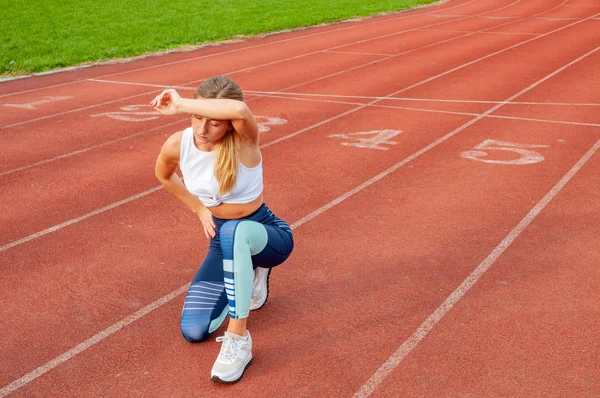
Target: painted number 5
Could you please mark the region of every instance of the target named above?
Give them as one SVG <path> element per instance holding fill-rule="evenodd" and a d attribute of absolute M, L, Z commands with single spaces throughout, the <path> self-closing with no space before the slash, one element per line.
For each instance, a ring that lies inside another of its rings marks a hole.
<path fill-rule="evenodd" d="M 545 148 L 549 146 L 545 145 L 530 145 L 506 142 L 489 139 L 474 147 L 474 150 L 465 151 L 461 153 L 461 157 L 468 159 L 487 163 L 500 164 L 522 165 L 536 163 L 540 162 L 544 160 L 544 156 L 527 148 Z M 517 159 L 507 160 L 497 160 L 487 158 L 493 151 L 504 151 L 514 153 L 520 155 Z"/>

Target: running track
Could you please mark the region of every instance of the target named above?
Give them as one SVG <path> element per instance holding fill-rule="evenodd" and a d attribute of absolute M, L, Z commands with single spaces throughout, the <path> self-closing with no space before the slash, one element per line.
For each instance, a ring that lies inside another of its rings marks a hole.
<path fill-rule="evenodd" d="M 600 264 L 600 94 L 600 2 L 596 0 L 454 0 L 436 6 L 364 20 L 307 29 L 193 51 L 0 83 L 1 202 L 0 261 L 0 396 L 29 397 L 190 397 L 219 395 L 325 397 L 555 396 L 600 397 L 600 353 L 598 342 Z M 269 302 L 248 321 L 255 341 L 254 361 L 241 382 L 232 386 L 216 385 L 208 379 L 219 343 L 189 344 L 181 337 L 178 324 L 184 292 L 207 248 L 195 217 L 158 185 L 152 173 L 155 158 L 166 136 L 189 125 L 189 118 L 157 116 L 146 104 L 164 87 L 176 86 L 188 94 L 204 79 L 215 74 L 228 74 L 246 90 L 249 104 L 262 123 L 267 203 L 295 229 L 296 248 L 291 258 L 273 273 Z"/>

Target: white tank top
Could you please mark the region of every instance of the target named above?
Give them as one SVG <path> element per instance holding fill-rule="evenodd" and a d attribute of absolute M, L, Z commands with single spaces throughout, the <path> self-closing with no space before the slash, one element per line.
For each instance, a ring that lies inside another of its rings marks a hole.
<path fill-rule="evenodd" d="M 214 166 L 216 151 L 207 152 L 199 150 L 194 144 L 192 127 L 185 129 L 182 135 L 180 158 L 180 169 L 182 173 L 185 185 L 189 192 L 198 197 L 201 202 L 207 207 L 213 207 L 222 203 L 239 204 L 249 203 L 259 197 L 263 189 L 263 181 L 262 158 L 259 165 L 253 168 L 247 168 L 240 161 L 235 185 L 232 190 L 224 195 L 219 195 L 219 185 L 214 173 Z"/>

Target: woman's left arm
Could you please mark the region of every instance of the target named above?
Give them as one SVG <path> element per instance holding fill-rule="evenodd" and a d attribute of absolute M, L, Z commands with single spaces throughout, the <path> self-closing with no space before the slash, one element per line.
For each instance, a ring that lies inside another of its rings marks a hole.
<path fill-rule="evenodd" d="M 259 132 L 257 124 L 254 116 L 246 104 L 242 101 L 230 99 L 189 99 L 181 98 L 175 89 L 168 89 L 159 94 L 150 104 L 156 110 L 166 115 L 173 115 L 181 113 L 186 113 L 205 117 L 216 120 L 231 120 L 233 126 L 238 134 L 243 138 L 253 142 L 258 142 Z"/>

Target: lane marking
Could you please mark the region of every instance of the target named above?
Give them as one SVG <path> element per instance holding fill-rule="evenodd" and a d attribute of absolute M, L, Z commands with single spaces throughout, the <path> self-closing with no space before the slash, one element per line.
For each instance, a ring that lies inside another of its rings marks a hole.
<path fill-rule="evenodd" d="M 411 29 L 383 35 L 346 44 L 302 54 L 291 57 L 270 62 L 238 70 L 225 73 L 225 74 L 230 75 L 238 73 L 245 72 L 264 67 L 317 54 L 322 53 L 326 50 L 333 50 L 374 40 L 397 35 L 417 30 L 419 28 Z M 65 114 L 88 109 L 132 98 L 157 92 L 157 90 L 154 90 L 133 96 L 110 101 L 85 107 L 73 109 L 60 113 L 49 115 L 4 126 L 0 126 L 0 129 L 4 129 L 59 116 Z M 483 15 L 490 12 L 494 12 L 511 6 L 522 1 L 520 0 L 516 0 L 515 2 L 503 7 L 486 12 L 478 15 Z M 204 78 L 183 83 L 183 85 L 191 84 L 200 82 L 204 80 Z M 435 24 L 427 25 L 420 28 L 442 25 L 450 22 L 442 22 Z M 380 60 L 369 63 L 369 64 L 382 61 Z M 306 83 L 302 83 L 292 87 L 295 87 Z M 115 74 L 110 75 L 104 75 L 107 76 L 114 76 Z M 85 81 L 77 81 L 79 82 L 86 82 Z M 402 55 L 401 53 L 396 56 Z"/>
<path fill-rule="evenodd" d="M 481 18 L 488 19 L 525 19 L 519 16 L 486 16 Z"/>
<path fill-rule="evenodd" d="M 138 86 L 151 87 L 163 90 L 163 89 L 172 88 L 179 90 L 188 90 L 195 91 L 195 89 L 191 87 L 184 86 L 168 85 L 150 84 L 144 83 L 126 82 L 122 81 L 114 81 L 102 79 L 91 78 L 84 81 L 107 83 L 116 83 L 124 85 L 131 85 Z"/>
<path fill-rule="evenodd" d="M 537 17 L 533 19 L 552 21 L 562 21 L 577 20 L 581 20 L 581 18 L 570 18 L 548 17 Z"/>
<path fill-rule="evenodd" d="M 426 320 L 382 365 L 361 387 L 355 394 L 354 398 L 362 398 L 370 396 L 375 389 L 401 362 L 433 328 L 452 307 L 461 299 L 496 260 L 510 245 L 573 176 L 591 157 L 597 150 L 600 145 L 600 139 L 544 197 L 492 252 Z M 560 68 L 507 99 L 504 103 L 508 103 L 513 99 L 523 94 L 578 62 L 599 50 L 600 46 Z M 490 114 L 505 104 L 498 104 L 484 113 Z M 470 125 L 482 118 L 478 116 L 459 128 Z"/>
<path fill-rule="evenodd" d="M 349 29 L 358 28 L 371 25 L 410 18 L 414 16 L 427 15 L 427 13 L 420 13 L 416 12 L 406 16 L 402 15 L 397 18 L 374 21 L 336 29 L 330 30 L 323 32 L 319 32 L 287 39 L 236 49 L 190 58 L 184 60 L 174 61 L 142 68 L 134 69 L 126 71 L 97 76 L 96 78 L 100 78 L 141 71 L 154 68 L 171 65 L 178 63 L 186 62 L 221 55 L 247 50 L 290 41 L 297 40 L 329 33 L 333 33 Z M 0 98 L 52 88 L 73 84 L 81 82 L 81 79 L 69 82 L 10 93 L 0 95 Z M 474 2 L 476 0 L 471 0 L 465 3 L 446 8 L 444 10 L 455 8 Z M 288 31 L 271 32 L 271 34 L 285 33 Z M 405 10 L 400 12 L 401 13 L 412 10 Z M 49 73 L 43 73 L 39 75 L 48 74 Z"/>
<path fill-rule="evenodd" d="M 64 154 L 48 159 L 9 170 L 0 173 L 0 176 L 6 175 L 25 170 L 33 167 L 38 166 L 83 153 L 129 139 L 154 131 L 162 129 L 180 123 L 185 122 L 189 123 L 189 119 L 187 116 L 186 118 L 150 129 L 139 132 L 129 135 L 110 141 Z"/>
<path fill-rule="evenodd" d="M 474 17 L 474 15 L 455 14 L 431 14 L 428 16 L 431 16 L 437 18 L 467 18 Z"/>
<path fill-rule="evenodd" d="M 245 92 L 251 94 L 269 96 L 267 95 L 288 96 L 322 97 L 341 98 L 359 99 L 382 100 L 405 101 L 436 102 L 444 103 L 489 104 L 498 104 L 503 102 L 501 101 L 479 100 L 445 99 L 423 98 L 411 97 L 368 96 L 358 96 L 348 95 L 326 94 L 310 93 L 288 92 L 278 92 L 260 91 L 246 90 Z M 545 105 L 568 106 L 587 106 L 600 107 L 600 103 L 576 103 L 554 102 L 520 102 L 516 101 L 509 104 L 512 105 Z"/>
<path fill-rule="evenodd" d="M 592 123 L 545 119 L 498 115 L 485 115 L 486 118 L 538 122 L 542 123 L 559 124 L 593 127 L 600 127 L 600 123 Z M 376 104 L 372 104 L 367 107 L 393 109 L 433 113 L 459 115 L 462 116 L 475 116 L 482 115 L 479 113 L 448 111 L 431 109 L 408 107 Z M 301 98 L 284 96 L 270 95 L 269 98 L 278 98 L 286 100 L 309 101 L 327 103 L 345 104 L 354 105 L 363 105 L 359 102 L 337 101 L 308 98 Z M 512 105 L 512 102 L 506 105 Z"/>
<path fill-rule="evenodd" d="M 130 324 L 172 300 L 182 294 L 189 289 L 189 283 L 168 294 L 148 305 L 131 315 L 112 325 L 88 339 L 57 357 L 17 380 L 0 389 L 0 397 L 4 397 L 20 388 L 49 371 L 96 344 Z"/>
<path fill-rule="evenodd" d="M 446 299 L 421 325 L 386 361 L 375 373 L 355 394 L 354 398 L 364 398 L 370 396 L 375 389 L 404 359 L 429 333 L 439 322 L 485 273 L 531 223 L 572 178 L 588 161 L 600 147 L 600 139 L 537 204 L 501 242 L 488 256 Z"/>
<path fill-rule="evenodd" d="M 2 104 L 2 106 L 19 108 L 24 109 L 37 109 L 38 106 L 45 104 L 50 103 L 67 100 L 73 98 L 72 96 L 45 96 L 45 98 L 40 100 L 28 103 L 22 104 L 12 104 L 8 103 Z"/>
<path fill-rule="evenodd" d="M 90 117 L 108 117 L 113 119 L 118 120 L 133 122 L 141 122 L 159 119 L 159 118 L 163 116 L 160 112 L 153 110 L 148 110 L 149 106 L 148 104 L 133 104 L 131 105 L 127 105 L 120 108 L 120 111 L 106 112 L 95 114 L 90 115 Z"/>
<path fill-rule="evenodd" d="M 359 52 L 341 51 L 325 50 L 322 52 L 331 53 L 343 54 L 360 55 L 370 55 L 379 56 L 392 57 L 396 55 L 397 54 L 387 54 L 379 53 Z"/>
<path fill-rule="evenodd" d="M 56 231 L 79 222 L 96 215 L 100 214 L 137 199 L 159 190 L 163 187 L 159 186 L 140 193 L 93 211 L 84 215 L 46 229 L 7 244 L 0 247 L 0 252 L 4 251 Z"/>
<path fill-rule="evenodd" d="M 119 84 L 136 85 L 154 87 L 162 89 L 173 87 L 189 90 L 195 90 L 195 89 L 183 86 L 176 86 L 160 85 L 137 83 L 113 81 L 96 79 L 89 79 L 87 80 L 99 82 Z M 317 78 L 309 81 L 294 85 L 281 89 L 282 90 L 286 90 L 303 85 L 308 84 L 346 72 L 352 70 L 360 68 L 364 66 L 379 62 L 380 61 L 375 61 L 364 64 Z M 471 33 L 463 36 L 459 36 L 455 38 L 446 39 L 415 49 L 409 50 L 405 52 L 394 55 L 396 56 L 400 56 L 426 48 L 441 44 L 470 35 Z M 35 166 L 35 165 L 47 163 L 53 160 L 74 155 L 80 153 L 77 151 L 65 155 L 45 161 L 39 162 L 35 164 L 24 166 L 13 170 L 17 171 Z M 495 28 L 506 24 L 501 24 L 494 27 Z M 84 153 L 87 149 L 82 149 Z M 244 90 L 248 93 L 251 91 Z M 508 7 L 508 6 L 500 8 L 500 9 Z M 498 11 L 498 9 L 492 11 Z M 183 84 L 189 84 L 188 82 Z M 385 96 L 380 98 L 386 98 Z M 158 91 L 151 91 L 156 92 Z"/>
<path fill-rule="evenodd" d="M 488 32 L 484 30 L 482 31 L 473 31 L 455 30 L 451 30 L 431 29 L 420 29 L 420 31 L 429 32 L 438 32 L 461 33 L 481 33 L 485 34 L 508 35 L 521 35 L 538 36 L 539 34 L 519 32 L 494 32 L 492 31 Z"/>

